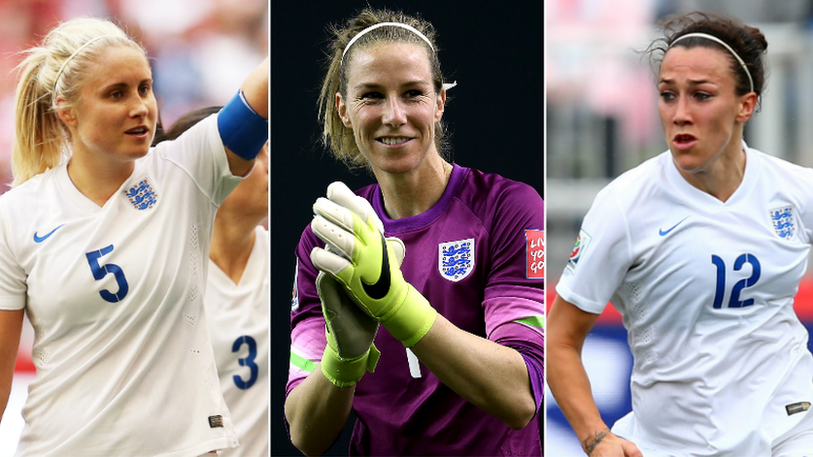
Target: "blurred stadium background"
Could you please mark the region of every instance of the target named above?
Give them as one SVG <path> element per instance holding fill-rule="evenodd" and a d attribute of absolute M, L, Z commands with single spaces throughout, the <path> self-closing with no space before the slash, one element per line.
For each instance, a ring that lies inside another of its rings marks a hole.
<path fill-rule="evenodd" d="M 14 108 L 15 68 L 22 59 L 19 52 L 39 42 L 44 35 L 59 22 L 78 16 L 111 17 L 146 47 L 153 67 L 156 94 L 163 124 L 169 126 L 182 114 L 190 110 L 212 105 L 223 105 L 229 101 L 245 78 L 269 54 L 269 0 L 0 0 L 0 194 L 7 191 L 11 176 L 10 166 Z M 23 424 L 20 414 L 29 383 L 34 377 L 34 367 L 29 357 L 34 331 L 27 325 L 23 332 L 11 396 L 0 426 L 0 456 L 13 456 Z"/>
<path fill-rule="evenodd" d="M 647 59 L 639 53 L 658 35 L 656 21 L 668 14 L 698 10 L 732 15 L 763 30 L 768 42 L 769 79 L 761 110 L 746 126 L 745 137 L 750 146 L 805 166 L 813 166 L 813 1 L 806 0 L 600 0 L 545 0 L 546 148 L 547 268 L 551 279 L 547 285 L 549 305 L 555 296 L 554 287 L 568 259 L 582 219 L 598 190 L 618 175 L 666 149 L 656 109 L 657 95 Z M 630 410 L 629 378 L 632 360 L 618 314 L 610 306 L 585 344 L 584 357 L 596 401 L 606 423 L 610 425 Z M 546 395 L 546 457 L 584 456 L 583 451 L 549 391 Z M 813 330 L 813 276 L 809 272 L 797 295 L 796 310 L 809 330 Z"/>

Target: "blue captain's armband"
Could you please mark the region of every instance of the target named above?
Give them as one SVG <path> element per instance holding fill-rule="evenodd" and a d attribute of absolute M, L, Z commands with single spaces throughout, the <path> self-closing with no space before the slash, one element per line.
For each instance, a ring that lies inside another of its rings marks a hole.
<path fill-rule="evenodd" d="M 222 108 L 218 115 L 218 128 L 224 146 L 240 157 L 246 160 L 254 160 L 268 139 L 268 120 L 263 118 L 248 104 L 242 91 L 238 92 L 229 103 Z"/>

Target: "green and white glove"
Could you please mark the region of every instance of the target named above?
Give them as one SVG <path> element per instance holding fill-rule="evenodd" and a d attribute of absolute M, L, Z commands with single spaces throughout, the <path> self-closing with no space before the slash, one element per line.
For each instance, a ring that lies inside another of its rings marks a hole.
<path fill-rule="evenodd" d="M 397 238 L 384 238 L 383 225 L 368 202 L 355 194 L 341 182 L 334 182 L 328 187 L 327 198 L 319 198 L 313 207 L 315 215 L 311 227 L 315 234 L 328 244 L 329 249 L 315 248 L 311 253 L 311 260 L 317 268 L 332 275 L 343 284 L 351 298 L 370 316 L 381 322 L 390 333 L 407 347 L 413 346 L 429 331 L 438 313 L 413 286 L 404 280 L 400 267 L 404 254 L 404 244 Z"/>
<path fill-rule="evenodd" d="M 317 275 L 316 284 L 326 325 L 325 331 L 327 342 L 320 365 L 323 373 L 337 387 L 348 387 L 358 382 L 367 371 L 373 372 L 381 354 L 373 343 L 379 327 L 379 322 L 367 315 L 350 300 L 341 284 L 328 274 L 321 272 Z"/>

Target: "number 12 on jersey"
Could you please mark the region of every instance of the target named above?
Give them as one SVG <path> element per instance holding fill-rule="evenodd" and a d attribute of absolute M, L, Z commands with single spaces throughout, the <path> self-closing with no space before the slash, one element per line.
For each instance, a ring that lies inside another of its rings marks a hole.
<path fill-rule="evenodd" d="M 736 258 L 733 267 L 733 271 L 738 271 L 742 269 L 746 263 L 751 265 L 752 270 L 751 275 L 747 278 L 742 279 L 735 283 L 731 291 L 728 308 L 741 308 L 750 306 L 754 304 L 754 298 L 740 300 L 740 295 L 743 289 L 753 286 L 759 280 L 761 273 L 761 267 L 757 257 L 752 254 L 742 254 Z M 725 293 L 726 277 L 726 266 L 722 258 L 716 255 L 711 255 L 711 261 L 717 269 L 716 287 L 713 308 L 720 309 L 722 304 Z"/>

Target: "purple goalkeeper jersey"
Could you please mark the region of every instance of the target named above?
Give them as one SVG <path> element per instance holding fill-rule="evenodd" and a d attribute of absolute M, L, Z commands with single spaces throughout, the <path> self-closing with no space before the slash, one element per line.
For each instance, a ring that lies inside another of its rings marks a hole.
<path fill-rule="evenodd" d="M 395 220 L 387 218 L 379 185 L 368 186 L 356 192 L 369 201 L 383 222 L 386 236 L 400 237 L 406 247 L 406 256 L 401 269 L 405 279 L 424 295 L 436 310 L 461 329 L 515 349 L 522 355 L 528 368 L 537 413 L 525 428 L 515 431 L 496 418 L 473 405 L 447 387 L 381 326 L 374 342 L 382 354 L 375 372 L 366 374 L 356 386 L 353 408 L 358 417 L 351 440 L 350 455 L 439 455 L 542 456 L 540 435 L 544 348 L 544 203 L 536 191 L 528 185 L 455 165 L 449 182 L 440 200 L 429 210 L 419 215 Z M 307 227 L 296 250 L 297 266 L 291 313 L 292 343 L 287 394 L 317 367 L 325 347 L 324 321 L 315 284 L 318 271 L 308 257 L 314 246 L 325 246 Z"/>

